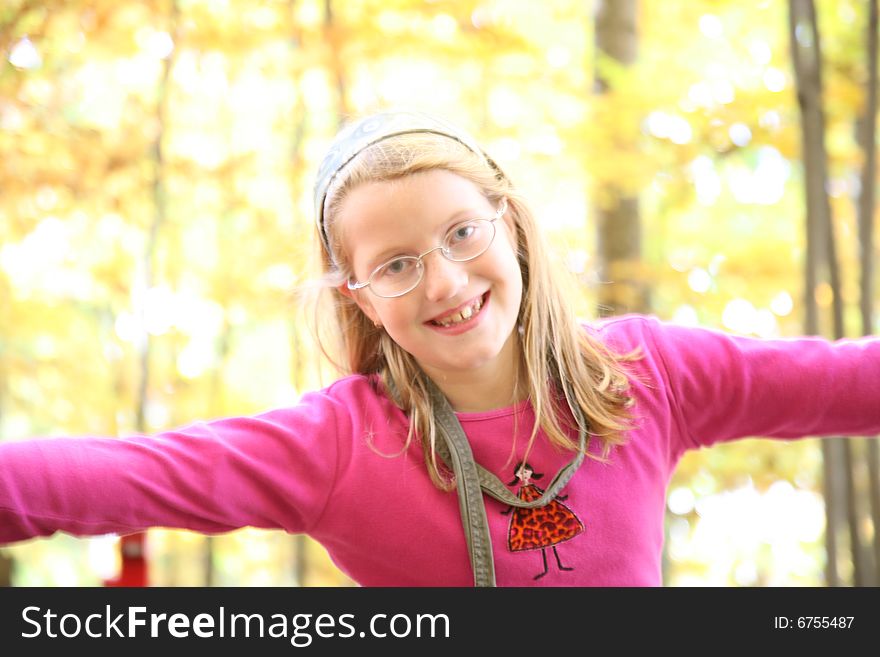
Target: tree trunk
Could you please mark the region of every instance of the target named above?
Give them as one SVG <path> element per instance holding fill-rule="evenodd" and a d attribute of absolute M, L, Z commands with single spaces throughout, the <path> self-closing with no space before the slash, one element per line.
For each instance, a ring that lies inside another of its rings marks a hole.
<path fill-rule="evenodd" d="M 867 95 L 864 112 L 858 123 L 857 140 L 864 153 L 860 190 L 857 207 L 859 236 L 861 333 L 866 336 L 873 333 L 873 301 L 875 185 L 876 181 L 876 117 L 878 109 L 878 0 L 870 0 L 867 33 L 868 78 L 866 83 Z M 880 451 L 876 437 L 866 441 L 866 451 L 869 487 L 868 499 L 870 503 L 872 524 L 874 529 L 872 577 L 866 584 L 880 587 Z"/>
<path fill-rule="evenodd" d="M 14 563 L 13 558 L 2 553 L 0 553 L 0 587 L 6 588 L 12 586 L 12 574 L 14 567 Z"/>
<path fill-rule="evenodd" d="M 169 19 L 169 30 L 174 38 L 174 48 L 164 61 L 162 75 L 158 83 L 156 110 L 156 133 L 152 147 L 153 174 L 152 182 L 153 215 L 142 257 L 141 295 L 145 295 L 152 287 L 155 279 L 153 265 L 157 247 L 159 231 L 167 216 L 167 191 L 164 180 L 165 156 L 163 146 L 167 113 L 170 72 L 179 49 L 176 30 L 179 9 L 176 0 L 171 3 Z M 140 369 L 135 404 L 135 430 L 139 433 L 146 433 L 146 410 L 149 398 L 151 338 L 146 328 L 144 298 L 140 304 L 140 322 L 141 332 L 138 346 Z M 148 578 L 144 553 L 145 533 L 139 533 L 125 538 L 120 545 L 123 554 L 122 567 L 119 583 L 126 586 L 148 585 Z M 130 565 L 130 573 L 143 573 L 136 577 L 127 573 Z"/>
<path fill-rule="evenodd" d="M 325 16 L 324 26 L 325 30 L 325 41 L 329 47 L 331 77 L 335 84 L 337 95 L 337 124 L 341 126 L 345 119 L 350 117 L 351 112 L 348 102 L 344 68 L 340 54 L 342 43 L 338 36 L 333 5 L 333 0 L 324 0 Z"/>
<path fill-rule="evenodd" d="M 839 277 L 834 245 L 830 204 L 827 192 L 827 154 L 825 144 L 825 122 L 822 106 L 821 45 L 813 0 L 790 0 L 789 11 L 790 41 L 800 107 L 806 201 L 806 223 L 807 253 L 805 267 L 805 332 L 813 336 L 821 333 L 815 295 L 819 280 L 819 269 L 823 264 L 830 278 L 834 298 L 833 331 L 837 338 L 843 334 L 842 310 Z M 850 540 L 853 557 L 854 575 L 857 581 L 863 571 L 858 530 L 853 503 L 853 481 L 846 461 L 852 461 L 851 446 L 839 439 L 824 439 L 822 443 L 826 515 L 826 548 L 827 552 L 826 581 L 829 586 L 840 586 L 841 580 L 838 568 L 839 538 L 844 529 L 845 517 L 849 519 Z"/>
<path fill-rule="evenodd" d="M 855 474 L 856 464 L 853 441 L 836 439 L 832 448 L 840 450 L 842 457 L 842 466 L 839 471 L 845 488 L 844 504 L 846 513 L 851 555 L 853 566 L 853 585 L 864 586 L 866 582 L 866 564 L 864 544 L 860 533 L 860 496 L 857 490 Z M 821 234 L 825 241 L 826 259 L 832 296 L 832 337 L 836 340 L 845 336 L 839 260 L 837 256 L 836 240 L 833 217 L 830 207 L 826 187 L 823 187 L 823 196 L 827 210 L 820 215 L 822 219 Z M 809 30 L 813 37 L 813 48 L 814 65 L 819 113 L 823 151 L 825 130 L 824 113 L 821 109 L 821 96 L 823 88 L 821 69 L 822 63 L 821 34 L 819 30 L 814 1 L 812 0 L 806 6 Z M 827 153 L 823 153 L 823 167 L 827 167 Z M 828 177 L 826 168 L 823 177 L 827 184 Z"/>
<path fill-rule="evenodd" d="M 0 550 L 0 587 L 7 587 L 11 586 L 11 579 L 14 566 L 13 558 Z M 0 358 L 0 441 L 2 441 L 4 434 L 3 430 L 4 424 L 4 402 L 6 395 L 6 388 L 5 384 L 6 378 L 5 363 Z M 0 354 L 3 350 L 2 339 L 0 342 Z"/>
<path fill-rule="evenodd" d="M 12 574 L 14 567 L 14 562 L 12 557 L 0 550 L 0 587 L 10 587 L 12 584 Z M 0 440 L 2 440 L 3 434 L 3 402 L 5 390 L 3 385 L 4 375 L 3 363 L 0 361 Z"/>
<path fill-rule="evenodd" d="M 642 233 L 638 198 L 612 186 L 602 190 L 597 196 L 600 201 L 596 209 L 597 231 L 597 260 L 601 284 L 598 291 L 598 316 L 621 315 L 627 312 L 650 312 L 650 299 L 642 265 Z M 596 60 L 606 58 L 624 66 L 634 64 L 638 50 L 637 23 L 638 0 L 599 0 L 595 22 Z M 608 81 L 602 76 L 601 67 L 597 67 L 594 83 L 594 93 L 600 95 L 611 91 Z M 631 126 L 632 142 L 626 147 L 635 149 L 639 131 L 638 126 Z"/>

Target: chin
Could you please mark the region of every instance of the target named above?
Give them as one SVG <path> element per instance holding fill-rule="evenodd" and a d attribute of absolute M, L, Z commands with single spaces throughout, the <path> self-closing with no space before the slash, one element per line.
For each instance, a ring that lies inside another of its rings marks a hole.
<path fill-rule="evenodd" d="M 476 354 L 470 357 L 460 358 L 454 362 L 438 363 L 436 367 L 444 369 L 453 369 L 461 371 L 477 370 L 497 358 L 501 350 L 497 349 L 489 353 Z"/>

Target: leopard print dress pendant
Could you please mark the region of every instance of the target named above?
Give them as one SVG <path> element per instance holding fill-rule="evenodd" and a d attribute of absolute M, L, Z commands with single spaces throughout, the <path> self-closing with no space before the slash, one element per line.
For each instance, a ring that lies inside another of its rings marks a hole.
<path fill-rule="evenodd" d="M 562 502 L 568 496 L 558 496 L 542 507 L 534 508 L 515 508 L 511 506 L 501 514 L 511 515 L 508 533 L 508 548 L 513 552 L 541 550 L 543 561 L 543 571 L 533 578 L 537 580 L 545 576 L 548 571 L 546 548 L 552 548 L 559 571 L 570 571 L 574 569 L 563 565 L 557 550 L 558 545 L 572 539 L 584 531 L 584 525 L 573 511 Z M 544 491 L 529 481 L 533 479 L 540 479 L 544 475 L 535 471 L 528 463 L 518 463 L 515 469 L 516 478 L 508 485 L 514 485 L 518 479 L 521 485 L 516 496 L 525 501 L 532 501 L 540 498 Z"/>

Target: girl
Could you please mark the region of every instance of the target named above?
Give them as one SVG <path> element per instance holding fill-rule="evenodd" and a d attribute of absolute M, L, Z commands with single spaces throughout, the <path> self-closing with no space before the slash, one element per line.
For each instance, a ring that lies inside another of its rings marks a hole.
<path fill-rule="evenodd" d="M 151 437 L 34 440 L 0 445 L 0 543 L 64 531 L 78 535 L 133 532 L 155 525 L 215 533 L 248 525 L 310 534 L 325 546 L 339 567 L 362 585 L 659 585 L 666 484 L 684 451 L 746 436 L 864 435 L 880 432 L 880 339 L 828 341 L 816 338 L 757 340 L 662 323 L 653 317 L 630 315 L 583 325 L 577 321 L 542 245 L 535 220 L 500 168 L 461 129 L 424 114 L 393 112 L 364 118 L 339 134 L 319 170 L 315 196 L 325 278 L 347 376 L 291 406 L 258 415 L 201 422 Z M 558 473 L 542 491 L 527 481 L 534 473 Z M 523 485 L 518 495 L 496 477 L 509 478 L 512 466 Z M 546 569 L 546 548 L 552 546 L 558 567 Z M 512 523 L 533 533 L 513 541 Z M 509 506 L 538 510 L 504 515 Z"/>

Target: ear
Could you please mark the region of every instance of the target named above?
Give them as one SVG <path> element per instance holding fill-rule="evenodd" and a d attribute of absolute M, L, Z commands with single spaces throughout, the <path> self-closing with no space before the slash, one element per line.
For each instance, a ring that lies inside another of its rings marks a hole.
<path fill-rule="evenodd" d="M 381 322 L 375 309 L 366 294 L 361 294 L 359 290 L 350 290 L 345 282 L 336 288 L 343 295 L 353 300 L 375 326 L 381 326 Z"/>

